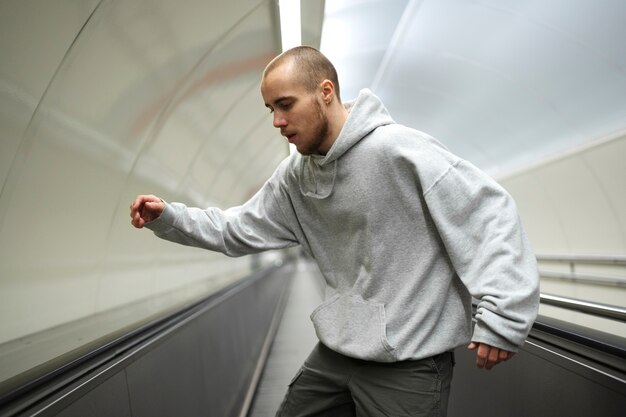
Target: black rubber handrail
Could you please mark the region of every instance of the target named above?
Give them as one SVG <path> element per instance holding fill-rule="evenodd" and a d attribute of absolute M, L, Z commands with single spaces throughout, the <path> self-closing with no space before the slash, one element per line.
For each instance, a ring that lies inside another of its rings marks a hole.
<path fill-rule="evenodd" d="M 546 316 L 538 316 L 531 329 L 529 339 L 533 338 L 545 341 L 566 351 L 574 353 L 602 365 L 616 370 L 622 373 L 626 373 L 626 338 L 587 327 Z M 477 305 L 473 303 L 473 312 L 475 313 Z"/>
<path fill-rule="evenodd" d="M 616 371 L 623 377 L 626 373 L 626 339 L 622 337 L 612 334 L 545 316 L 539 316 L 534 324 L 528 339 L 537 339 L 584 358 L 594 363 Z"/>
<path fill-rule="evenodd" d="M 157 335 L 162 334 L 174 328 L 191 317 L 214 307 L 227 298 L 276 270 L 279 266 L 273 266 L 253 274 L 223 288 L 203 299 L 164 317 L 157 318 L 141 324 L 129 331 L 125 330 L 120 334 L 113 334 L 107 339 L 88 344 L 69 353 L 62 358 L 49 361 L 31 370 L 0 383 L 0 413 L 9 405 L 20 401 L 20 408 L 25 409 L 50 394 L 46 386 L 53 385 L 58 389 L 81 377 L 93 371 L 109 360 L 120 356 Z"/>
<path fill-rule="evenodd" d="M 619 336 L 603 332 L 597 330 L 545 316 L 539 316 L 533 326 L 533 330 L 536 330 L 556 336 L 564 340 L 567 340 L 592 349 L 601 352 L 621 358 L 626 360 L 626 339 Z"/>

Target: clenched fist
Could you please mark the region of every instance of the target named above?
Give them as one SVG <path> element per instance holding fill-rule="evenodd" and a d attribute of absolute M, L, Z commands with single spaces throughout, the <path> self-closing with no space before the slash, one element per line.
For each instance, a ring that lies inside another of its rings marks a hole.
<path fill-rule="evenodd" d="M 154 220 L 160 216 L 165 207 L 165 203 L 159 198 L 153 195 L 138 195 L 130 207 L 131 224 L 137 228 L 143 228 L 145 224 Z"/>

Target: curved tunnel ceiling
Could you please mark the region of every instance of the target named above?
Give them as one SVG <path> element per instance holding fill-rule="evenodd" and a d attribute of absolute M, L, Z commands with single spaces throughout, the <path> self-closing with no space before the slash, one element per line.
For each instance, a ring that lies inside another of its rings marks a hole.
<path fill-rule="evenodd" d="M 139 0 L 31 1 L 9 0 L 0 2 L 0 240 L 0 326 L 0 344 L 15 343 L 0 353 L 0 381 L 104 334 L 186 302 L 248 273 L 259 264 L 247 259 L 226 259 L 223 255 L 158 241 L 148 231 L 138 232 L 129 225 L 128 205 L 138 193 L 152 193 L 168 200 L 200 206 L 217 205 L 225 207 L 241 204 L 264 183 L 288 152 L 288 144 L 275 129 L 259 92 L 262 69 L 281 50 L 276 0 Z M 81 337 L 65 337 L 63 330 L 22 355 L 30 343 L 21 337 L 101 315 L 106 318 L 96 326 L 77 327 Z M 324 2 L 310 0 L 304 8 L 303 41 L 319 45 Z M 3 353 L 18 352 L 19 359 Z"/>
<path fill-rule="evenodd" d="M 321 48 L 337 66 L 344 100 L 356 96 L 360 88 L 369 87 L 383 99 L 395 120 L 433 135 L 458 154 L 498 177 L 569 149 L 606 138 L 626 129 L 626 2 L 609 0 L 527 0 L 336 0 L 326 2 L 326 14 Z"/>

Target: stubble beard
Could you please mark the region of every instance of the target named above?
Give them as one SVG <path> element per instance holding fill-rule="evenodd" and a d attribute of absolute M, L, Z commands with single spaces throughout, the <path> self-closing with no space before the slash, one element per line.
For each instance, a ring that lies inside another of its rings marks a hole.
<path fill-rule="evenodd" d="M 311 141 L 302 149 L 297 150 L 303 155 L 309 155 L 319 153 L 319 149 L 322 144 L 326 138 L 328 134 L 329 128 L 329 123 L 328 118 L 323 111 L 319 101 L 316 100 L 315 103 L 316 114 L 318 121 L 311 133 Z"/>

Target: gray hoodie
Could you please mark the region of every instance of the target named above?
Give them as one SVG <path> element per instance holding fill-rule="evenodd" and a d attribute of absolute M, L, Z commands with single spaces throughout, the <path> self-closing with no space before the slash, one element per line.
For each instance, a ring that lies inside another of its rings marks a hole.
<path fill-rule="evenodd" d="M 346 105 L 350 112 L 342 131 L 327 155 L 302 156 L 296 153 L 284 160 L 258 193 L 242 206 L 226 210 L 189 208 L 179 203 L 168 204 L 160 218 L 148 224 L 158 237 L 184 244 L 205 248 L 236 256 L 300 244 L 317 262 L 327 283 L 326 300 L 311 315 L 318 338 L 331 349 L 355 358 L 384 362 L 423 358 L 455 348 L 472 340 L 515 352 L 523 343 L 537 314 L 538 304 L 538 277 L 535 259 L 524 232 L 513 200 L 495 181 L 472 165 L 452 154 L 432 137 L 394 122 L 380 100 L 368 90 L 363 90 L 355 101 Z M 471 327 L 471 296 L 478 300 L 475 327 Z"/>

